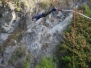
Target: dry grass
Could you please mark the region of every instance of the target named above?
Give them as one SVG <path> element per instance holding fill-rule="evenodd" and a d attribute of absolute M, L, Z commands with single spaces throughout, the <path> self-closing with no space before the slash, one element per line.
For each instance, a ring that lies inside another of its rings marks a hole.
<path fill-rule="evenodd" d="M 5 7 L 9 4 L 7 3 L 13 3 L 11 4 L 15 6 L 13 7 L 16 7 L 16 11 L 19 11 L 23 8 L 21 7 L 26 7 L 24 8 L 28 9 L 34 6 L 34 1 L 32 0 L 0 0 L 0 2 L 4 8 Z"/>
<path fill-rule="evenodd" d="M 2 53 L 5 49 L 7 46 L 12 46 L 10 45 L 14 46 L 15 45 L 14 40 L 18 40 L 17 41 L 19 44 L 20 36 L 24 33 L 24 29 L 25 23 L 24 21 L 20 26 L 11 33 L 8 38 L 4 43 L 4 44 L 0 46 L 0 53 Z"/>
<path fill-rule="evenodd" d="M 4 43 L 4 44 L 0 46 L 0 53 L 2 53 L 5 49 L 5 47 L 12 45 L 12 46 L 16 45 L 14 44 L 14 40 L 18 40 L 20 35 L 24 32 L 20 29 L 16 29 L 8 38 Z"/>
<path fill-rule="evenodd" d="M 45 9 L 49 6 L 50 7 L 55 7 L 53 6 L 60 8 L 65 8 L 71 5 L 72 0 L 41 0 L 38 2 L 38 6 L 43 9 Z"/>

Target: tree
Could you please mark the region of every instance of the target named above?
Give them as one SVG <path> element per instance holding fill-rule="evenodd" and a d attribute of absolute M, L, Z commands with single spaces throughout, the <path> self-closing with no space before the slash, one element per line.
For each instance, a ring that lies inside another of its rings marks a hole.
<path fill-rule="evenodd" d="M 36 68 L 56 68 L 56 64 L 53 62 L 53 58 L 49 58 L 43 57 L 42 60 L 39 65 L 36 66 Z"/>
<path fill-rule="evenodd" d="M 62 44 L 59 45 L 59 50 L 61 54 L 64 53 L 63 57 L 62 55 L 61 58 L 57 58 L 62 62 L 62 68 L 90 68 L 91 60 L 91 33 L 90 35 L 91 29 L 91 24 L 90 22 L 91 20 L 85 18 L 77 14 L 73 15 L 75 16 L 75 19 L 70 22 L 72 23 L 68 30 L 64 32 L 64 39 L 62 40 Z M 91 12 L 89 14 L 89 10 L 90 12 L 91 10 L 89 9 L 87 5 L 85 6 L 85 10 L 84 12 L 85 14 L 90 16 L 91 14 Z M 83 11 L 79 11 L 75 10 L 78 12 L 82 12 Z"/>

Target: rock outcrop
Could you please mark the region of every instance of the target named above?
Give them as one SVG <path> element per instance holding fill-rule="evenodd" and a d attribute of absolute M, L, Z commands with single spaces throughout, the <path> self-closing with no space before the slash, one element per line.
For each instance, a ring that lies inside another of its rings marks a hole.
<path fill-rule="evenodd" d="M 15 3 L 13 2 L 8 2 L 7 5 L 1 6 L 0 7 L 0 68 L 22 68 L 26 65 L 30 67 L 31 65 L 31 68 L 35 68 L 35 65 L 40 62 L 41 58 L 43 55 L 49 57 L 53 54 L 54 54 L 56 49 L 56 45 L 60 42 L 62 36 L 62 32 L 66 27 L 69 23 L 72 17 L 72 14 L 69 12 L 63 11 L 65 12 L 57 12 L 59 11 L 53 12 L 46 17 L 44 18 L 42 18 L 36 21 L 32 21 L 32 16 L 33 16 L 42 12 L 43 12 L 47 11 L 43 9 L 38 5 L 38 0 L 34 1 L 34 4 L 30 4 L 31 0 L 26 0 L 25 3 L 21 1 L 21 4 L 22 6 L 17 7 Z M 65 7 L 65 9 L 72 9 L 72 2 L 71 0 L 69 7 Z M 51 7 L 49 6 L 48 5 L 46 9 L 48 9 Z M 61 5 L 58 7 L 57 5 L 57 8 L 59 8 L 63 6 Z M 46 6 L 44 5 L 43 5 L 44 7 Z M 26 3 L 29 2 L 28 4 Z M 37 7 L 34 6 L 36 5 Z M 67 4 L 69 4 L 68 2 Z M 28 5 L 29 4 L 31 5 Z M 33 7 L 30 7 L 31 6 Z"/>

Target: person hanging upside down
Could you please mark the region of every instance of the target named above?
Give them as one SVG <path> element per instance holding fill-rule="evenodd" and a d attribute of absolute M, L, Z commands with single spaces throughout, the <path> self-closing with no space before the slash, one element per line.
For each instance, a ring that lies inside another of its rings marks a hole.
<path fill-rule="evenodd" d="M 62 11 L 60 9 L 52 8 L 50 11 L 37 15 L 33 17 L 32 16 L 32 21 L 37 20 L 43 17 L 45 17 L 51 13 L 51 12 L 59 10 L 57 11 Z"/>

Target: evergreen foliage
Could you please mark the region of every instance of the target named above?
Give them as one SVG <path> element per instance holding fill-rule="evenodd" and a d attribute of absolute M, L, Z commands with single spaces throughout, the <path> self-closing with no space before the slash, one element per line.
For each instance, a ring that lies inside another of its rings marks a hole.
<path fill-rule="evenodd" d="M 83 6 L 85 7 L 85 14 L 91 17 L 91 10 L 90 10 L 88 5 Z"/>
<path fill-rule="evenodd" d="M 65 55 L 61 56 L 62 57 L 57 59 L 60 59 L 58 60 L 62 62 L 62 68 L 73 68 L 73 60 L 74 62 L 74 68 L 90 68 L 91 66 L 90 67 L 91 61 L 91 20 L 85 18 L 79 15 L 74 13 L 74 18 L 71 22 L 72 24 L 67 31 L 64 32 L 64 40 L 62 40 L 62 44 L 59 45 L 59 50 L 62 55 L 62 53 Z M 84 13 L 90 17 L 91 17 L 91 11 L 87 5 L 85 5 L 84 9 L 85 7 L 85 9 Z M 84 11 L 78 10 L 80 11 L 75 10 L 78 12 L 82 12 L 81 13 Z M 74 53 L 74 57 L 73 55 Z"/>
<path fill-rule="evenodd" d="M 40 65 L 37 65 L 36 68 L 56 68 L 56 64 L 53 62 L 53 58 L 49 58 L 43 57 L 41 63 L 40 61 Z"/>
<path fill-rule="evenodd" d="M 30 68 L 30 55 L 28 55 L 24 61 L 24 63 L 23 68 Z"/>

